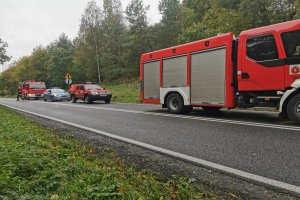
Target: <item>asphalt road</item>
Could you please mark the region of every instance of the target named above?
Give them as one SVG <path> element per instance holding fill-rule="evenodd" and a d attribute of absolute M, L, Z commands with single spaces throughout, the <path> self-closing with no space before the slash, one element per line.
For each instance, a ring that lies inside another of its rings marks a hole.
<path fill-rule="evenodd" d="M 14 99 L 0 99 L 0 104 L 10 106 L 55 118 L 130 139 L 207 161 L 256 175 L 272 179 L 299 187 L 300 185 L 300 126 L 288 121 L 282 121 L 278 118 L 278 114 L 273 112 L 226 111 L 215 114 L 210 114 L 200 109 L 196 109 L 191 113 L 187 115 L 174 115 L 170 114 L 159 106 L 154 105 L 120 104 L 109 104 L 99 103 L 87 105 L 82 102 L 74 104 L 67 102 L 20 101 L 19 102 Z"/>

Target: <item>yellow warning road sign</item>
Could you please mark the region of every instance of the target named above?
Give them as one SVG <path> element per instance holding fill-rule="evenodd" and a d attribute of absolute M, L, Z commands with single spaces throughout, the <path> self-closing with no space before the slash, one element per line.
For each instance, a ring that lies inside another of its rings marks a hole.
<path fill-rule="evenodd" d="M 68 74 L 65 74 L 65 78 L 68 79 L 72 79 L 72 77 L 70 73 L 66 73 Z"/>

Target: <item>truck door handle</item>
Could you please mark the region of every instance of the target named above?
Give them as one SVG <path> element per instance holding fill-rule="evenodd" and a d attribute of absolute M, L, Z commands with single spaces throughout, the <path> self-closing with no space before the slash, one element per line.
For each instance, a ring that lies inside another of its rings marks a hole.
<path fill-rule="evenodd" d="M 241 76 L 242 74 L 242 79 L 249 79 L 250 77 L 248 73 L 242 73 Z"/>

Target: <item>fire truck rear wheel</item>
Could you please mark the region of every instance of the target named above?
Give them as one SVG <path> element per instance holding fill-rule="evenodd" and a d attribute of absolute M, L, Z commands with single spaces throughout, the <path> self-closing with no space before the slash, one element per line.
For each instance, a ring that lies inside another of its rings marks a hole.
<path fill-rule="evenodd" d="M 170 112 L 176 114 L 178 114 L 183 113 L 184 109 L 184 103 L 182 97 L 177 93 L 174 93 L 170 94 L 167 98 L 167 102 L 166 100 L 167 107 L 169 111 Z"/>
<path fill-rule="evenodd" d="M 287 113 L 289 118 L 293 121 L 297 123 L 300 123 L 300 94 L 298 94 L 296 95 L 290 99 L 287 105 Z"/>

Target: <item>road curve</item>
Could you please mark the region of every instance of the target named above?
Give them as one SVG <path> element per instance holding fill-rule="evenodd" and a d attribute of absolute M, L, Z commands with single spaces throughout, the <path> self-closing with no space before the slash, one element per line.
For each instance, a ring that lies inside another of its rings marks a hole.
<path fill-rule="evenodd" d="M 210 114 L 198 109 L 188 115 L 173 115 L 168 113 L 159 106 L 151 105 L 129 104 L 104 104 L 100 103 L 88 105 L 79 102 L 75 104 L 67 102 L 19 101 L 19 102 L 14 99 L 0 99 L 0 104 L 12 107 L 42 115 L 99 131 L 151 146 L 166 150 L 171 152 L 175 152 L 179 155 L 225 167 L 226 168 L 247 173 L 253 176 L 263 177 L 288 185 L 293 188 L 295 192 L 299 192 L 300 184 L 300 127 L 288 121 L 279 121 L 278 114 L 271 112 L 224 111 L 217 114 Z"/>

